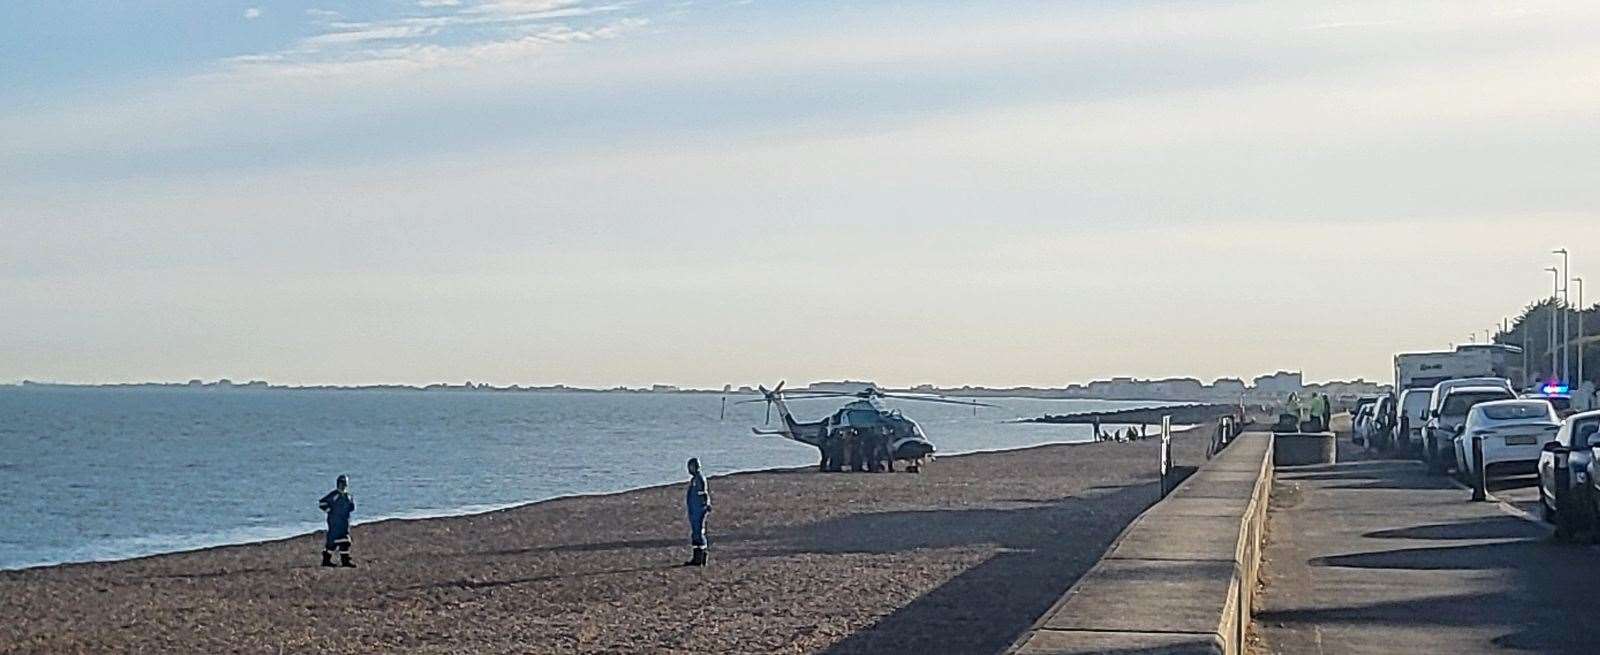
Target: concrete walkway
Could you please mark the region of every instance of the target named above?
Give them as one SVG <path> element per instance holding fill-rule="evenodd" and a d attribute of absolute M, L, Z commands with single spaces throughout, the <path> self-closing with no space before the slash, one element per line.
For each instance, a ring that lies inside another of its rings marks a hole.
<path fill-rule="evenodd" d="M 1486 653 L 1491 652 L 1600 653 L 1600 553 L 1592 547 L 1554 543 L 1547 528 L 1515 515 L 1497 502 L 1470 503 L 1468 493 L 1441 477 L 1428 476 L 1418 463 L 1401 461 L 1370 461 L 1324 466 L 1280 469 L 1272 498 L 1263 578 L 1266 582 L 1257 606 L 1254 625 L 1264 642 L 1255 646 L 1259 653 Z"/>

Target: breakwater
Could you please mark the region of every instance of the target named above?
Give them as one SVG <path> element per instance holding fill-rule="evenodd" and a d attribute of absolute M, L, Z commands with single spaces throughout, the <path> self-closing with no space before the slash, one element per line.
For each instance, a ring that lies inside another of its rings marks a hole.
<path fill-rule="evenodd" d="M 1104 411 L 1079 412 L 1068 414 L 1048 414 L 1035 418 L 1021 419 L 1017 422 L 1034 423 L 1067 424 L 1159 424 L 1164 416 L 1170 416 L 1174 424 L 1198 424 L 1212 421 L 1223 416 L 1237 415 L 1239 409 L 1237 405 L 1223 404 L 1184 404 L 1177 405 L 1137 408 L 1128 408 Z"/>

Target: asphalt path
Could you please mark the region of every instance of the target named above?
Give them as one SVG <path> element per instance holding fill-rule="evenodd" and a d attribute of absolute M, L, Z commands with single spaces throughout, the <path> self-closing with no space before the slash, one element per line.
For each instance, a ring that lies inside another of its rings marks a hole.
<path fill-rule="evenodd" d="M 1600 640 L 1593 626 L 1593 581 L 1600 570 L 1600 548 L 1555 542 L 1550 527 L 1537 521 L 1537 494 L 1532 477 L 1495 482 L 1490 502 L 1471 502 L 1469 489 L 1454 479 L 1428 474 L 1417 461 L 1374 458 L 1341 440 L 1341 464 L 1279 469 L 1270 513 L 1263 584 L 1255 618 L 1258 652 L 1289 653 L 1498 653 L 1503 652 L 1594 653 Z"/>

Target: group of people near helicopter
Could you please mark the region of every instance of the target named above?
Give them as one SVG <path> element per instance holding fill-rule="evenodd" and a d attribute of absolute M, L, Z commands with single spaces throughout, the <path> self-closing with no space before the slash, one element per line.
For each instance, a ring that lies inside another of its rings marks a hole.
<path fill-rule="evenodd" d="M 859 472 L 895 472 L 895 455 L 893 445 L 897 437 L 894 428 L 888 425 L 866 427 L 841 427 L 832 431 L 827 441 L 818 446 L 821 456 L 820 468 L 828 473 L 848 470 Z"/>

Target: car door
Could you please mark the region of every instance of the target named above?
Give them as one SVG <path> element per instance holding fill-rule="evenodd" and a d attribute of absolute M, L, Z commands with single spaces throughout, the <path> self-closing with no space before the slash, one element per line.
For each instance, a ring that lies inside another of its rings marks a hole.
<path fill-rule="evenodd" d="M 1541 451 L 1538 462 L 1538 469 L 1540 492 L 1545 500 L 1553 503 L 1554 495 L 1554 455 L 1548 451 Z M 1565 420 L 1557 433 L 1555 441 L 1562 447 L 1571 447 L 1571 441 L 1573 422 Z"/>

